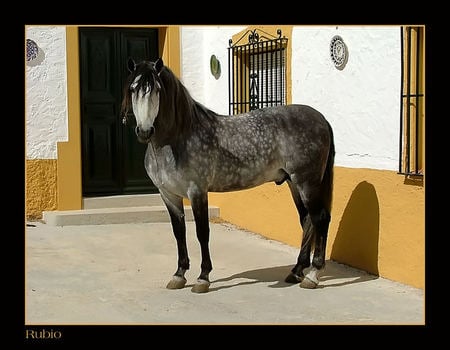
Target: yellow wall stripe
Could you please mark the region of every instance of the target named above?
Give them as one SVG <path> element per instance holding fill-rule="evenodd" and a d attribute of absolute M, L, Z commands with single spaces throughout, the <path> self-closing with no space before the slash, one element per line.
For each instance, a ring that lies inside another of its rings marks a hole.
<path fill-rule="evenodd" d="M 28 159 L 25 164 L 26 168 L 26 194 L 25 198 L 26 204 L 26 219 L 33 220 L 42 218 L 42 211 L 47 210 L 53 210 L 57 209 L 57 161 L 54 159 Z"/>

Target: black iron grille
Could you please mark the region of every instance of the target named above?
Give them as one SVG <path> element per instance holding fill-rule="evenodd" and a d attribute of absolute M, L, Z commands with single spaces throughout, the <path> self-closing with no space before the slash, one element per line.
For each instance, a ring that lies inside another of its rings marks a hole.
<path fill-rule="evenodd" d="M 401 27 L 401 48 L 402 66 L 401 85 L 400 130 L 399 157 L 399 173 L 407 175 L 423 175 L 423 161 L 424 153 L 423 149 L 424 101 L 423 83 L 422 72 L 423 72 L 424 38 L 423 27 Z"/>
<path fill-rule="evenodd" d="M 246 32 L 234 45 L 230 38 L 228 51 L 229 91 L 229 114 L 237 114 L 247 112 L 251 110 L 272 106 L 286 104 L 286 52 L 288 39 L 281 36 L 281 30 L 277 31 L 278 37 L 274 37 L 260 30 L 256 30 Z M 248 43 L 239 45 L 243 38 L 248 38 Z"/>

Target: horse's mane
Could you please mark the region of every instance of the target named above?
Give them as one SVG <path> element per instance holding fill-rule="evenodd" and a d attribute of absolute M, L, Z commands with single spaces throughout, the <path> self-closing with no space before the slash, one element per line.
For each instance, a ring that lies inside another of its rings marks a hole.
<path fill-rule="evenodd" d="M 209 109 L 194 99 L 182 83 L 168 67 L 163 66 L 158 73 L 153 62 L 144 61 L 137 65 L 135 70 L 129 75 L 124 91 L 124 97 L 122 101 L 122 115 L 126 118 L 131 108 L 131 96 L 130 85 L 138 75 L 142 75 L 135 89 L 139 89 L 150 84 L 152 91 L 155 87 L 157 81 L 160 86 L 160 95 L 159 112 L 155 122 L 155 129 L 157 134 L 163 132 L 166 136 L 171 138 L 188 133 L 194 129 L 201 127 L 213 128 L 218 114 Z"/>
<path fill-rule="evenodd" d="M 211 127 L 213 126 L 218 116 L 219 115 L 194 99 L 192 97 L 187 89 L 183 84 L 168 67 L 163 67 L 160 73 L 159 77 L 161 81 L 161 97 L 160 108 L 163 107 L 168 108 L 175 119 L 175 123 L 180 132 L 188 131 L 193 128 L 196 128 L 200 126 Z"/>

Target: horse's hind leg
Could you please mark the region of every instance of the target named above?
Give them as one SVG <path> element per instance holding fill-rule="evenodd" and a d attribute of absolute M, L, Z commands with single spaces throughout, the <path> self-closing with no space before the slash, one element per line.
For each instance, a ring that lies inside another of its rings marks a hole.
<path fill-rule="evenodd" d="M 182 198 L 164 193 L 160 190 L 162 199 L 165 203 L 169 213 L 172 225 L 173 232 L 177 242 L 178 254 L 178 266 L 177 270 L 165 288 L 172 289 L 180 289 L 184 287 L 186 283 L 185 273 L 189 268 L 189 261 L 186 240 L 186 231 L 184 210 Z"/>
<path fill-rule="evenodd" d="M 314 254 L 312 262 L 312 267 L 311 269 L 300 284 L 300 287 L 311 289 L 316 288 L 319 282 L 319 274 L 325 265 L 325 255 L 328 230 L 330 219 L 330 213 L 325 207 L 319 208 L 321 209 L 314 210 L 310 213 L 312 228 L 314 231 L 315 240 L 314 247 Z"/>
<path fill-rule="evenodd" d="M 312 237 L 314 238 L 314 255 L 312 261 L 312 267 L 300 284 L 300 287 L 309 289 L 316 288 L 319 282 L 319 272 L 325 267 L 325 255 L 329 224 L 331 219 L 329 204 L 327 199 L 328 193 L 323 193 L 324 189 L 319 186 L 304 186 L 302 193 L 304 197 L 303 201 L 307 209 L 311 224 Z"/>
<path fill-rule="evenodd" d="M 298 187 L 289 180 L 287 182 L 289 186 L 292 196 L 298 212 L 303 232 L 303 235 L 300 252 L 296 264 L 292 269 L 289 275 L 285 278 L 285 282 L 290 283 L 298 283 L 302 281 L 304 277 L 303 273 L 303 269 L 310 266 L 310 259 L 312 240 L 311 236 L 313 232 L 311 226 L 311 220 L 308 214 L 308 211 L 304 205 L 299 192 Z"/>

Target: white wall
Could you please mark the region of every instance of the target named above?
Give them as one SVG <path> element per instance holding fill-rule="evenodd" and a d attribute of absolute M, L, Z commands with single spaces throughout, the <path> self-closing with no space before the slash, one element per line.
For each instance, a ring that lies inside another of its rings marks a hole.
<path fill-rule="evenodd" d="M 228 90 L 228 54 L 229 40 L 232 36 L 245 28 L 245 26 L 183 26 L 181 29 L 181 55 L 182 75 L 181 79 L 193 98 L 207 107 L 216 112 L 222 114 L 228 114 L 229 107 Z M 221 67 L 221 74 L 217 81 L 210 71 L 210 61 L 211 55 L 215 55 L 219 60 Z"/>
<path fill-rule="evenodd" d="M 26 38 L 35 41 L 39 48 L 39 55 L 34 61 L 26 62 L 25 71 L 25 95 L 26 129 L 26 155 L 28 159 L 57 159 L 57 141 L 67 141 L 68 136 L 67 115 L 66 61 L 66 39 L 65 26 L 35 26 L 26 28 Z"/>
<path fill-rule="evenodd" d="M 401 55 L 399 26 L 301 26 L 293 28 L 292 41 L 292 103 L 308 104 L 322 112 L 332 125 L 334 130 L 336 147 L 336 165 L 350 167 L 394 170 L 398 168 L 398 155 L 400 108 Z M 330 42 L 334 35 L 340 35 L 348 47 L 349 53 L 348 62 L 343 70 L 336 70 L 330 56 Z"/>

